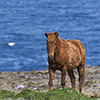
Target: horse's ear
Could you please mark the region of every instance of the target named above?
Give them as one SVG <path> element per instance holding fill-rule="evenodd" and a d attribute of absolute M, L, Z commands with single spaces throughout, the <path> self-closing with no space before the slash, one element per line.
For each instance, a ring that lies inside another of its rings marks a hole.
<path fill-rule="evenodd" d="M 54 31 L 56 32 L 54 33 L 57 39 L 58 35 L 59 36 L 58 32 Z"/>
<path fill-rule="evenodd" d="M 46 38 L 48 34 L 46 32 L 45 34 Z"/>

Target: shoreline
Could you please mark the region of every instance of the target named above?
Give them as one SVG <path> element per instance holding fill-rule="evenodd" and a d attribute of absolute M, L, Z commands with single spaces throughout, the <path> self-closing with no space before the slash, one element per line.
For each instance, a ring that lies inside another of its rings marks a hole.
<path fill-rule="evenodd" d="M 22 71 L 15 72 L 11 71 L 7 72 L 0 72 L 0 90 L 8 90 L 15 93 L 15 94 L 19 93 L 25 88 L 36 91 L 43 92 L 47 92 L 48 90 L 48 86 L 49 76 L 48 71 L 46 68 L 45 70 L 35 71 L 36 70 L 30 71 L 24 71 L 20 72 Z M 85 82 L 83 88 L 83 94 L 89 97 L 93 96 L 100 97 L 100 66 L 92 66 L 88 65 L 87 67 L 86 65 L 86 73 Z M 56 71 L 55 75 L 55 79 L 54 79 L 52 88 L 61 88 L 61 73 L 60 71 Z M 76 69 L 75 68 L 74 72 L 76 79 L 76 86 L 75 88 L 78 92 L 78 83 L 79 85 L 78 78 L 78 74 Z M 67 73 L 66 78 L 66 83 L 65 88 L 71 87 L 71 84 L 70 79 Z"/>

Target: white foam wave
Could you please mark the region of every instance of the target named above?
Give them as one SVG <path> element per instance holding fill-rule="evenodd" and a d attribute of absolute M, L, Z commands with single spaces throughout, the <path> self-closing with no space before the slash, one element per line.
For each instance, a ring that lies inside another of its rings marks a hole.
<path fill-rule="evenodd" d="M 13 42 L 9 42 L 8 45 L 10 46 L 14 46 L 16 44 Z"/>

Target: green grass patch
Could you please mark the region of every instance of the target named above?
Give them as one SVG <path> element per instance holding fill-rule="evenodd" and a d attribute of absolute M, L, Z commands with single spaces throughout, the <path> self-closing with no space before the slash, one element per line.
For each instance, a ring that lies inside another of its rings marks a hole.
<path fill-rule="evenodd" d="M 23 90 L 22 91 L 22 92 L 16 95 L 13 99 L 16 99 L 21 97 L 22 98 L 30 100 L 32 99 L 33 100 L 44 100 L 45 93 L 41 92 L 36 92 L 31 90 L 25 89 Z"/>
<path fill-rule="evenodd" d="M 15 94 L 7 90 L 0 90 L 0 99 L 5 99 L 11 97 L 11 98 L 15 96 Z"/>
<path fill-rule="evenodd" d="M 89 100 L 89 98 L 82 94 L 77 92 L 75 89 L 71 88 L 66 88 L 68 89 L 54 89 L 50 91 L 47 92 L 48 97 L 49 99 L 47 100 Z"/>
<path fill-rule="evenodd" d="M 65 89 L 53 89 L 45 93 L 43 92 L 36 92 L 31 90 L 25 89 L 21 91 L 21 92 L 16 95 L 13 93 L 9 91 L 5 90 L 0 90 L 0 99 L 4 99 L 11 98 L 15 99 L 19 98 L 23 99 L 21 98 L 28 100 L 96 100 L 99 98 L 90 98 L 82 94 L 77 92 L 75 89 L 71 88 L 67 88 Z"/>

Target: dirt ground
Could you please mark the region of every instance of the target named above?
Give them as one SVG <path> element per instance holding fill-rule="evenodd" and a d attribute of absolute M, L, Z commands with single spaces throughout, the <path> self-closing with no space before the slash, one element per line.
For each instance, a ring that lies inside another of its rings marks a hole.
<path fill-rule="evenodd" d="M 38 71 L 32 70 L 34 71 L 26 72 L 27 71 L 19 72 L 21 71 L 15 72 L 0 72 L 0 89 L 3 90 L 8 90 L 17 94 L 17 93 L 21 92 L 24 88 L 31 89 L 31 90 L 44 92 L 48 91 L 48 86 L 49 76 L 47 68 L 46 70 Z M 90 97 L 93 96 L 95 96 L 100 97 L 100 66 L 86 66 L 86 74 L 85 83 L 83 87 L 83 94 L 84 94 Z M 53 87 L 51 88 L 61 88 L 61 73 L 60 71 L 56 71 L 55 76 L 55 78 L 53 82 Z M 78 92 L 78 83 L 79 85 L 78 79 L 78 75 L 77 70 L 74 70 L 74 72 L 76 79 L 76 88 L 75 88 Z M 67 73 L 66 80 L 66 84 L 65 88 L 70 87 L 71 87 L 71 84 L 70 79 Z"/>

